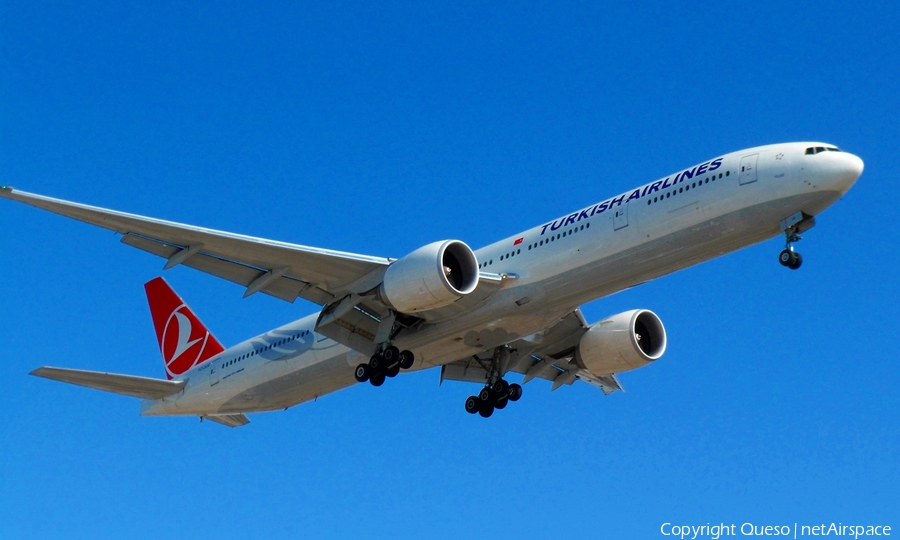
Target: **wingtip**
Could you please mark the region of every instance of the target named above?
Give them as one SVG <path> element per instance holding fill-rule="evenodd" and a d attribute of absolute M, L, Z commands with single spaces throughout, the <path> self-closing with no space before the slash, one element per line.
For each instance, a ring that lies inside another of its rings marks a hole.
<path fill-rule="evenodd" d="M 11 186 L 2 185 L 1 187 L 0 185 L 0 191 L 9 193 L 13 191 L 13 187 Z"/>

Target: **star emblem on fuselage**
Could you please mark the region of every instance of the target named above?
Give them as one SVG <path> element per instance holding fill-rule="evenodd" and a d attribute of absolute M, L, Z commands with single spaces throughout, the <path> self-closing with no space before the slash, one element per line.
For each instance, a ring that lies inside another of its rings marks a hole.
<path fill-rule="evenodd" d="M 784 156 L 784 154 L 782 153 L 777 153 L 775 157 L 776 160 L 781 160 Z"/>

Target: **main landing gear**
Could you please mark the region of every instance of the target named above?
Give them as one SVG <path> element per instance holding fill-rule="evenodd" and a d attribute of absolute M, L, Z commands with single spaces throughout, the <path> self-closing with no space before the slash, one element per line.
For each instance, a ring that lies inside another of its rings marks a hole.
<path fill-rule="evenodd" d="M 359 364 L 355 371 L 355 378 L 360 382 L 368 382 L 377 387 L 382 385 L 388 377 L 395 377 L 401 369 L 408 369 L 412 367 L 414 362 L 414 356 L 412 352 L 407 350 L 401 351 L 396 347 L 392 345 L 388 345 L 380 352 L 373 355 L 368 363 Z"/>
<path fill-rule="evenodd" d="M 492 385 L 486 385 L 477 396 L 471 396 L 466 399 L 465 404 L 465 410 L 472 415 L 477 413 L 486 418 L 491 416 L 495 409 L 504 409 L 507 405 L 509 401 L 517 401 L 521 398 L 523 390 L 521 386 L 515 383 L 510 384 L 502 378 Z"/>
<path fill-rule="evenodd" d="M 813 216 L 806 215 L 801 212 L 798 212 L 781 222 L 781 227 L 785 235 L 786 242 L 785 249 L 780 252 L 779 257 L 779 263 L 784 266 L 793 270 L 799 269 L 803 261 L 802 255 L 794 251 L 793 243 L 802 240 L 800 234 L 811 228 L 815 225 L 815 220 Z"/>
<path fill-rule="evenodd" d="M 485 418 L 490 417 L 496 409 L 504 409 L 510 401 L 515 402 L 521 398 L 523 391 L 519 384 L 511 384 L 502 378 L 509 368 L 511 350 L 507 347 L 498 347 L 488 362 L 477 357 L 473 357 L 484 369 L 486 373 L 486 383 L 484 388 L 475 396 L 468 397 L 465 402 L 465 410 L 471 414 L 479 414 Z"/>

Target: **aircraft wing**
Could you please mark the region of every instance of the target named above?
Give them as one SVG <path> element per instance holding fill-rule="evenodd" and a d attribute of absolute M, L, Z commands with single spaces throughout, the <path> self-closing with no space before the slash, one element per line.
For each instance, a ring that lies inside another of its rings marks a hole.
<path fill-rule="evenodd" d="M 80 204 L 29 193 L 2 186 L 0 197 L 14 200 L 120 233 L 124 243 L 167 259 L 166 268 L 182 264 L 247 287 L 245 297 L 259 291 L 292 303 L 298 296 L 323 306 L 351 292 L 363 292 L 378 285 L 391 259 L 329 250 L 270 240 L 188 225 Z"/>
<path fill-rule="evenodd" d="M 510 348 L 514 351 L 510 356 L 506 370 L 524 375 L 523 384 L 537 378 L 548 380 L 552 382 L 551 390 L 555 390 L 564 385 L 571 385 L 578 379 L 602 390 L 606 394 L 623 389 L 616 376 L 598 377 L 577 365 L 575 353 L 582 336 L 589 327 L 579 309 L 575 309 L 541 333 L 518 340 L 509 344 Z M 485 383 L 487 372 L 485 368 L 486 360 L 490 360 L 491 350 L 481 354 L 444 365 L 441 372 L 441 380 L 454 380 L 481 383 Z"/>

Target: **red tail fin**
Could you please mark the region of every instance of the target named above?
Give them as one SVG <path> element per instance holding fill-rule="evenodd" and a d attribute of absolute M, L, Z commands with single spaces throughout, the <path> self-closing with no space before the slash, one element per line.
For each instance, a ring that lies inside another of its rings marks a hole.
<path fill-rule="evenodd" d="M 158 277 L 144 284 L 160 350 L 168 379 L 181 375 L 196 365 L 200 364 L 224 350 L 220 342 L 214 337 L 180 297 L 174 291 L 163 278 Z"/>

